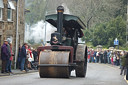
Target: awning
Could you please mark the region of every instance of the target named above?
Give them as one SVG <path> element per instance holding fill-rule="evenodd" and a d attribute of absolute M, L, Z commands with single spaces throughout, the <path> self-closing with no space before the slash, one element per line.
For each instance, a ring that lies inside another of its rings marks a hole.
<path fill-rule="evenodd" d="M 4 8 L 3 0 L 0 0 L 0 8 Z"/>
<path fill-rule="evenodd" d="M 15 8 L 14 4 L 10 1 L 8 1 L 8 8 L 16 10 L 15 9 Z"/>

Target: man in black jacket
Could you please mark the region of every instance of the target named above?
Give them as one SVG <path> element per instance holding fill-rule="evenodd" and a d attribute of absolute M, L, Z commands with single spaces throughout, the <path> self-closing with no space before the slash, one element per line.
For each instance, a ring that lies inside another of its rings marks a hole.
<path fill-rule="evenodd" d="M 35 49 L 32 51 L 34 58 L 34 62 L 38 61 L 37 60 L 38 54 L 36 50 Z"/>
<path fill-rule="evenodd" d="M 1 54 L 2 66 L 1 73 L 4 73 L 6 69 L 6 65 L 8 60 L 9 60 L 9 53 L 7 45 L 8 45 L 8 41 L 6 40 L 5 39 L 4 43 L 1 48 Z"/>
<path fill-rule="evenodd" d="M 126 76 L 126 80 L 128 80 L 128 52 L 126 55 L 126 61 L 125 62 L 127 71 Z"/>
<path fill-rule="evenodd" d="M 22 45 L 20 56 L 21 54 L 21 71 L 25 71 L 24 69 L 25 61 L 26 57 L 27 59 L 27 54 L 26 50 L 27 46 L 27 43 L 24 43 L 23 47 Z"/>

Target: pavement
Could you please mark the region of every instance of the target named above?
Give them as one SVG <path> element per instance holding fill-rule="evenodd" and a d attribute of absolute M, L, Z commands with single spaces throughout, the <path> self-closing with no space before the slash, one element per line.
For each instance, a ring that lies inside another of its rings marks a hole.
<path fill-rule="evenodd" d="M 128 84 L 128 80 L 126 80 L 126 74 L 124 77 L 124 79 Z"/>
<path fill-rule="evenodd" d="M 19 70 L 21 69 L 12 69 L 12 73 L 1 73 L 0 71 L 0 77 L 5 76 L 15 75 L 19 74 L 23 74 L 35 72 L 38 72 L 38 70 L 30 70 L 26 72 L 27 71 L 23 72 Z"/>

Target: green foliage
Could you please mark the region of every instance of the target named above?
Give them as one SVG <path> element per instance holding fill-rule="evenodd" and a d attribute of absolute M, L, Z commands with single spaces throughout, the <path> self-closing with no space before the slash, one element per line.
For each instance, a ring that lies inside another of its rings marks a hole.
<path fill-rule="evenodd" d="M 83 38 L 82 36 L 82 41 L 86 40 L 86 42 L 92 41 L 92 35 L 91 37 L 92 31 L 88 30 L 83 30 L 84 36 Z"/>
<path fill-rule="evenodd" d="M 117 18 L 109 22 L 107 27 L 108 31 L 108 35 L 109 33 L 108 37 L 112 39 L 112 38 L 116 39 L 114 38 L 118 38 L 120 46 L 121 44 L 121 47 L 124 43 L 125 45 L 126 33 L 126 22 L 123 18 L 122 16 L 118 16 Z M 109 44 L 112 45 L 112 44 L 113 43 Z M 110 29 L 109 30 L 109 28 L 110 28 Z"/>
<path fill-rule="evenodd" d="M 31 1 L 33 0 L 28 0 L 27 4 L 28 3 L 31 5 L 25 7 L 30 10 L 30 13 L 26 13 L 25 15 L 25 19 L 27 23 L 31 23 L 29 24 L 31 25 L 38 22 L 39 21 L 44 20 L 45 10 L 45 1 L 43 0 L 35 0 Z"/>
<path fill-rule="evenodd" d="M 115 16 L 116 18 L 118 15 L 122 15 L 124 18 L 125 19 L 126 19 L 127 7 L 127 0 L 119 0 L 120 2 L 120 8 L 116 11 Z"/>
<path fill-rule="evenodd" d="M 122 46 L 120 46 L 120 49 L 123 50 L 128 50 L 128 43 L 127 43 Z"/>
<path fill-rule="evenodd" d="M 35 42 L 34 39 L 30 39 L 32 40 L 28 40 L 28 43 L 32 45 L 36 43 Z"/>
<path fill-rule="evenodd" d="M 95 14 L 97 14 L 97 18 L 92 18 L 94 19 L 98 22 L 96 23 L 93 21 L 95 24 L 93 28 L 91 26 L 91 30 L 90 29 L 85 32 L 84 32 L 86 37 L 88 36 L 88 33 L 90 33 L 89 37 L 87 38 L 91 38 L 90 36 L 92 36 L 92 41 L 93 39 L 92 44 L 95 46 L 100 45 L 98 44 L 105 46 L 105 47 L 109 47 L 114 45 L 114 40 L 116 37 L 119 41 L 119 44 L 121 48 L 126 48 L 127 50 L 126 46 L 122 46 L 126 43 L 126 15 L 127 11 L 126 13 L 127 7 L 127 0 L 102 0 L 102 3 L 99 4 L 102 4 L 97 7 L 97 11 L 95 11 Z M 86 38 L 84 36 L 83 40 L 85 39 L 86 42 L 88 42 L 88 39 Z M 89 31 L 93 30 L 92 32 Z M 113 3 L 114 2 L 116 3 Z"/>
<path fill-rule="evenodd" d="M 107 47 L 112 46 L 113 46 L 114 39 L 117 38 L 119 40 L 119 44 L 121 47 L 124 43 L 125 45 L 126 33 L 126 22 L 123 18 L 122 16 L 118 16 L 117 18 L 113 19 L 107 23 L 103 23 L 95 26 L 95 30 L 94 28 L 93 32 L 90 33 L 90 31 L 88 30 L 84 31 L 85 35 L 85 36 L 88 36 L 88 34 L 90 39 L 90 35 L 92 36 L 93 36 L 93 43 L 91 43 L 95 46 L 100 45 L 106 45 Z M 86 39 L 84 40 L 88 41 L 90 40 L 86 37 L 85 38 L 84 36 L 83 40 Z M 89 36 L 89 32 L 90 34 Z"/>

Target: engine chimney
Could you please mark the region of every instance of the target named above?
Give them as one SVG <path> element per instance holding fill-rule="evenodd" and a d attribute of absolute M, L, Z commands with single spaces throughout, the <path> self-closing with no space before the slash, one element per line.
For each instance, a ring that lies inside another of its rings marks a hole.
<path fill-rule="evenodd" d="M 63 17 L 64 7 L 62 6 L 58 6 L 57 9 L 57 32 L 51 34 L 51 42 L 50 40 L 51 45 L 61 45 L 62 43 L 62 36 L 63 22 Z"/>
<path fill-rule="evenodd" d="M 57 9 L 57 32 L 60 33 L 60 42 L 62 42 L 62 35 L 63 23 L 63 17 L 64 7 L 62 6 L 58 6 Z"/>

